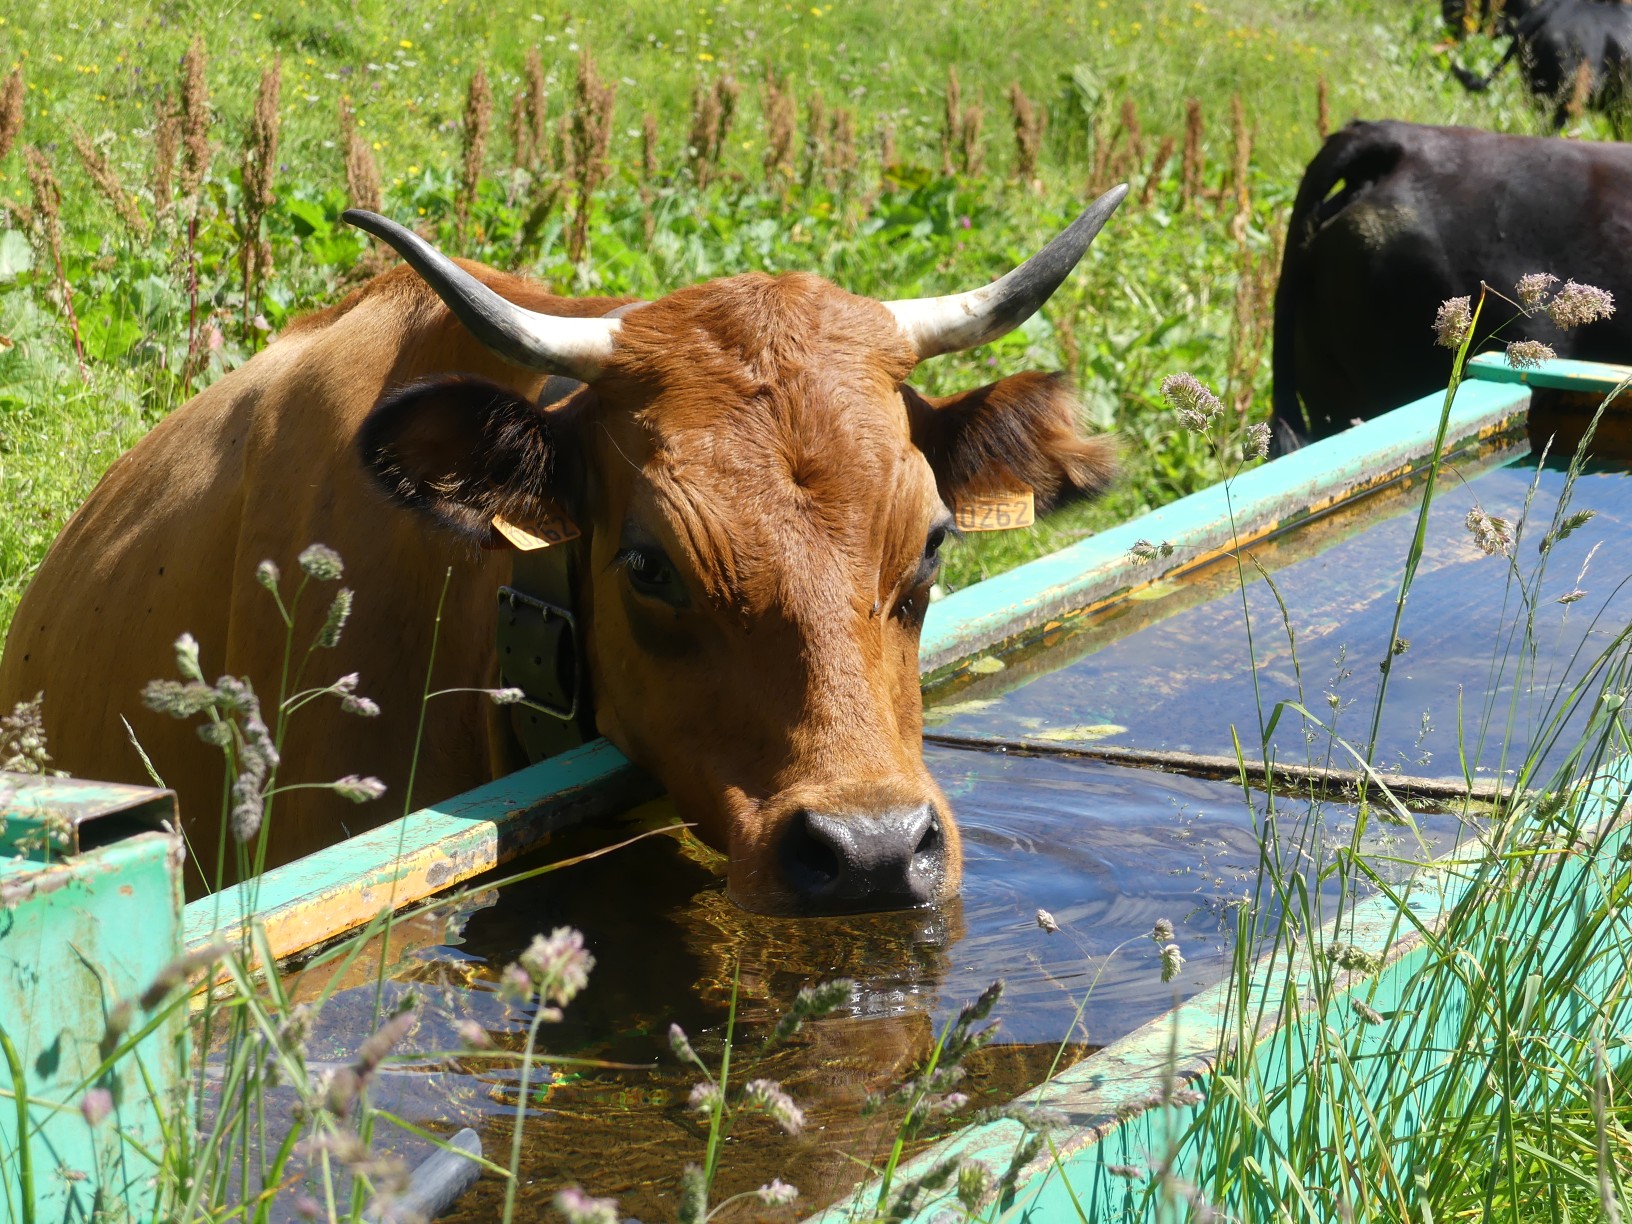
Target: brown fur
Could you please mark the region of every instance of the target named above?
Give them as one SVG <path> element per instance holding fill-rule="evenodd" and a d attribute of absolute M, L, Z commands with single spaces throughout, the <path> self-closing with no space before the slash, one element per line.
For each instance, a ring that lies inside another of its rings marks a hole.
<path fill-rule="evenodd" d="M 509 553 L 481 549 L 492 512 L 549 505 L 571 509 L 586 537 L 579 603 L 600 730 L 665 784 L 705 838 L 730 854 L 730 893 L 752 909 L 790 908 L 775 847 L 798 811 L 865 812 L 932 804 L 947 842 L 946 891 L 957 887 L 959 854 L 952 814 L 922 763 L 917 641 L 934 564 L 925 547 L 959 490 L 1030 484 L 1043 505 L 1098 490 L 1111 468 L 1108 444 L 1076 435 L 1073 401 L 1060 380 L 1026 374 L 939 401 L 904 386 L 915 359 L 884 307 L 807 274 L 741 276 L 684 289 L 628 314 L 604 377 L 556 407 L 536 407 L 542 376 L 503 363 L 471 339 L 415 276 L 399 268 L 290 328 L 277 343 L 173 414 L 112 468 L 54 545 L 21 604 L 0 665 L 0 705 L 45 689 L 47 730 L 58 761 L 83 776 L 141 780 L 141 766 L 118 721 L 126 717 L 181 801 L 201 879 L 213 876 L 223 766 L 190 727 L 141 708 L 143 682 L 174 673 L 170 644 L 185 630 L 199 638 L 207 674 L 249 675 L 268 703 L 275 692 L 284 632 L 253 570 L 266 557 L 292 575 L 299 550 L 319 540 L 343 555 L 356 607 L 339 648 L 316 655 L 306 683 L 356 670 L 384 713 L 363 721 L 316 702 L 290 724 L 284 782 L 374 773 L 392 788 L 388 800 L 358 809 L 315 789 L 284 795 L 273 818 L 272 861 L 285 861 L 396 813 L 478 784 L 516 753 L 504 722 L 477 696 L 440 697 L 431 702 L 416 793 L 403 795 L 436 602 L 452 569 L 432 687 L 495 684 L 494 588 L 509 577 Z M 662 550 L 680 587 L 672 604 L 639 594 L 621 568 L 630 537 Z M 600 315 L 616 302 L 557 300 L 525 280 L 466 265 L 505 297 L 546 314 Z M 308 641 L 327 597 L 307 600 L 295 640 Z"/>

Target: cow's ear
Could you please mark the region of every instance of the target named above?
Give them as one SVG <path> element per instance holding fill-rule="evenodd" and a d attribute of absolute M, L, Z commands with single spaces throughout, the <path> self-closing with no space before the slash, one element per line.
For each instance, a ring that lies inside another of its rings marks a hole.
<path fill-rule="evenodd" d="M 929 397 L 904 387 L 915 442 L 932 466 L 943 503 L 954 508 L 985 498 L 1003 498 L 1032 493 L 1038 514 L 1102 493 L 1115 473 L 1118 447 L 1110 436 L 1083 436 L 1080 425 L 1080 403 L 1064 375 L 1027 372 L 949 397 Z"/>
<path fill-rule="evenodd" d="M 418 511 L 487 547 L 498 543 L 493 528 L 495 516 L 517 525 L 554 521 L 575 513 L 580 490 L 577 481 L 567 476 L 578 468 L 563 454 L 571 445 L 571 407 L 547 412 L 512 390 L 473 376 L 449 376 L 416 383 L 387 395 L 367 416 L 356 439 L 362 464 L 396 503 Z"/>

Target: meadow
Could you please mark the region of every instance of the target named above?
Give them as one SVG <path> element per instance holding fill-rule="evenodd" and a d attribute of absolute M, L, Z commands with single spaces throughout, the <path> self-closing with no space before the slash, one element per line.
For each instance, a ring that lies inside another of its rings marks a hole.
<path fill-rule="evenodd" d="M 137 8 L 16 0 L 0 19 L 0 205 L 0 632 L 45 548 L 108 463 L 195 392 L 269 344 L 291 317 L 334 301 L 386 262 L 338 217 L 351 204 L 378 207 L 460 254 L 531 274 L 559 289 L 655 296 L 676 285 L 750 269 L 818 271 L 853 291 L 897 298 L 968 288 L 1019 262 L 1106 186 L 1129 180 L 1131 198 L 1045 313 L 1000 343 L 924 366 L 921 385 L 934 393 L 1036 366 L 1070 372 L 1092 424 L 1122 437 L 1126 475 L 1108 498 L 1024 531 L 959 541 L 945 580 L 958 587 L 1226 477 L 1242 465 L 1248 427 L 1268 417 L 1269 310 L 1288 205 L 1322 134 L 1353 117 L 1392 117 L 1539 133 L 1544 124 L 1509 79 L 1477 98 L 1449 80 L 1435 5 L 1378 0 L 1005 0 L 959 4 L 630 3 L 592 14 L 549 3 L 170 4 Z M 1270 1185 L 1361 1188 L 1305 1211 L 1265 1208 L 1261 1218 L 1413 1219 L 1436 1203 L 1443 1219 L 1619 1220 L 1629 1131 L 1612 1068 L 1625 1055 L 1618 1035 L 1555 1050 L 1547 1022 L 1569 1010 L 1574 972 L 1625 955 L 1619 908 L 1604 907 L 1566 964 L 1513 936 L 1570 903 L 1531 860 L 1577 853 L 1563 797 L 1572 778 L 1525 776 L 1549 802 L 1538 833 L 1515 804 L 1485 871 L 1495 915 L 1469 905 L 1419 986 L 1425 1008 L 1466 961 L 1512 956 L 1482 995 L 1466 1047 L 1413 1054 L 1454 1074 L 1406 1167 L 1343 1057 L 1348 1031 L 1317 1034 L 1330 1079 L 1320 1086 L 1365 1163 L 1310 1131 L 1271 1176 L 1238 1159 L 1257 1129 L 1254 1056 L 1235 1047 L 1190 1135 L 1216 1157 L 1212 1182 L 1189 1195 L 1153 1182 L 1163 1218 L 1194 1218 Z M 168 1135 L 163 1175 L 175 1219 L 232 1218 L 235 1151 L 248 1169 L 252 1118 L 278 1075 L 310 1101 L 317 1156 L 344 1166 L 345 1112 L 305 1060 L 282 987 L 251 982 L 251 936 L 224 961 L 237 989 L 212 1014 L 231 1080 L 209 1131 Z M 1247 961 L 1266 937 L 1287 959 L 1333 915 L 1289 901 L 1267 837 L 1256 886 L 1300 919 L 1280 933 L 1241 923 L 1237 1034 L 1265 1013 L 1304 1014 L 1302 999 L 1247 991 Z M 547 999 L 563 1005 L 582 982 L 581 949 L 532 947 L 507 972 L 517 1014 Z M 701 1188 L 683 1189 L 703 1212 L 733 1112 L 778 1105 L 727 1096 L 725 1066 L 698 1059 L 680 1033 L 673 1051 L 715 1085 Z M 1226 410 L 1205 435 L 1183 428 L 1157 388 L 1181 369 L 1219 391 Z M 933 1058 L 971 1041 L 982 1010 L 945 1030 L 927 1069 L 905 1085 L 910 1112 L 944 1091 Z M 1576 755 L 1592 767 L 1625 751 L 1626 732 L 1610 717 Z M 325 1218 L 360 1218 L 365 1194 L 331 1179 Z M 1337 856 L 1345 891 L 1372 887 L 1364 855 Z M 1535 597 L 1546 549 L 1513 583 Z M 517 1156 L 497 1154 L 509 1214 Z M 1625 888 L 1607 841 L 1591 858 Z M 525 1037 L 529 1068 L 546 1008 L 537 1007 Z M 1594 674 L 1625 690 L 1624 656 Z M 358 1064 L 365 1080 L 384 1056 L 375 1040 Z M 183 1009 L 183 973 L 157 997 Z M 1589 116 L 1570 134 L 1597 139 L 1606 130 Z M 1341 966 L 1330 963 L 1320 989 L 1335 998 Z M 1467 63 L 1494 59 L 1489 47 L 1458 52 Z M 267 1219 L 270 1195 L 241 1210 Z M 135 1045 L 110 1041 L 109 1066 Z"/>
<path fill-rule="evenodd" d="M 1026 367 L 1064 368 L 1078 381 L 1088 419 L 1124 439 L 1125 476 L 1109 498 L 1024 532 L 986 536 L 960 545 L 946 575 L 954 588 L 1215 481 L 1238 458 L 1245 425 L 1267 416 L 1269 314 L 1285 211 L 1322 128 L 1380 115 L 1537 131 L 1541 122 L 1510 81 L 1478 98 L 1448 80 L 1432 8 L 1378 0 L 1250 5 L 1241 0 L 1024 1 L 935 5 L 627 4 L 597 15 L 554 4 L 171 4 L 130 8 L 24 0 L 0 16 L 0 304 L 0 631 L 49 542 L 110 461 L 191 394 L 266 345 L 290 317 L 332 302 L 384 263 L 337 215 L 350 203 L 376 204 L 461 254 L 532 274 L 560 289 L 656 296 L 677 285 L 749 269 L 818 271 L 855 292 L 902 298 L 978 285 L 1031 253 L 1100 189 L 1127 179 L 1134 195 L 1042 317 L 998 344 L 923 367 L 927 390 L 953 389 Z M 1235 429 L 1218 455 L 1175 426 L 1156 392 L 1162 376 L 1188 369 L 1225 396 Z"/>

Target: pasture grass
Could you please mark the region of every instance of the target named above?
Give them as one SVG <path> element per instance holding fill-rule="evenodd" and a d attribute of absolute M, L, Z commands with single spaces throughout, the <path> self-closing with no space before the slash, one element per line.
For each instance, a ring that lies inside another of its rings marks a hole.
<path fill-rule="evenodd" d="M 0 71 L 21 71 L 25 100 L 12 151 L 0 159 L 0 541 L 0 631 L 48 544 L 109 462 L 197 389 L 250 356 L 291 316 L 334 301 L 352 281 L 368 244 L 336 221 L 348 201 L 340 104 L 355 113 L 360 151 L 376 163 L 387 213 L 426 226 L 453 251 L 529 272 L 562 289 L 657 295 L 679 284 L 753 268 L 815 270 L 860 293 L 901 297 L 978 285 L 1031 252 L 1098 190 L 1125 176 L 1136 190 L 1077 274 L 1032 325 L 992 347 L 927 364 L 919 377 L 930 391 L 951 391 L 1026 367 L 1065 368 L 1078 380 L 1091 423 L 1123 437 L 1126 476 L 1103 502 L 1063 513 L 1033 531 L 972 538 L 953 549 L 946 580 L 961 586 L 1222 477 L 1216 456 L 1170 425 L 1155 392 L 1161 376 L 1180 367 L 1225 390 L 1240 426 L 1267 415 L 1267 328 L 1278 235 L 1301 168 L 1316 147 L 1317 84 L 1326 80 L 1330 121 L 1386 116 L 1536 130 L 1539 120 L 1509 80 L 1485 97 L 1466 96 L 1444 73 L 1432 14 L 1386 0 L 1253 4 L 1240 0 L 1017 0 L 925 5 L 740 2 L 682 7 L 645 0 L 590 14 L 553 3 L 179 3 L 116 9 L 83 1 L 20 0 L 0 15 Z M 574 176 L 554 157 L 517 173 L 509 117 L 531 48 L 540 51 L 545 145 L 573 112 L 578 55 L 589 50 L 614 93 L 604 185 L 594 195 L 583 262 L 567 259 Z M 195 34 L 204 37 L 210 156 L 197 192 L 155 186 L 156 104 L 180 91 L 181 61 Z M 281 62 L 278 143 L 265 213 L 246 206 L 242 168 L 261 73 Z M 703 174 L 688 155 L 693 89 L 724 77 L 739 83 L 734 124 Z M 1008 91 L 1016 85 L 1048 115 L 1033 181 L 1018 182 Z M 474 193 L 464 192 L 466 87 L 480 66 L 494 98 Z M 767 173 L 769 71 L 793 103 L 789 174 Z M 982 115 L 979 138 L 959 141 L 943 174 L 947 66 L 957 66 L 961 110 Z M 1198 98 L 1199 200 L 1184 200 L 1185 98 Z M 61 196 L 56 220 L 27 175 L 27 148 L 41 153 Z M 246 310 L 240 260 L 251 221 L 266 256 Z M 99 189 L 76 136 L 105 167 Z M 640 134 L 648 114 L 656 137 L 648 158 Z M 70 294 L 84 366 L 63 305 Z M 1151 180 L 1165 138 L 1176 146 Z"/>

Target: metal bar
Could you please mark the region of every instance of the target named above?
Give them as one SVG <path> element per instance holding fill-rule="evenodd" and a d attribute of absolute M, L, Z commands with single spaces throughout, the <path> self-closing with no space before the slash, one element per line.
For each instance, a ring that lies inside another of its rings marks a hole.
<path fill-rule="evenodd" d="M 1237 780 L 1243 776 L 1278 791 L 1286 789 L 1272 784 L 1287 781 L 1301 784 L 1299 794 L 1314 791 L 1324 797 L 1347 798 L 1376 785 L 1360 770 L 1264 762 L 1252 759 L 1168 750 L 1151 750 L 1109 745 L 1079 745 L 925 732 L 924 742 L 964 749 L 1001 752 L 1015 755 L 1087 759 L 1221 780 Z M 1396 774 L 1382 774 L 1389 791 L 1403 801 L 1440 801 L 1470 799 L 1485 803 L 1497 802 L 1504 796 L 1498 782 L 1477 780 L 1470 786 L 1461 778 L 1434 778 Z"/>
<path fill-rule="evenodd" d="M 1486 382 L 1575 391 L 1608 393 L 1623 380 L 1632 375 L 1632 366 L 1561 359 L 1548 360 L 1535 367 L 1515 368 L 1509 366 L 1502 354 L 1486 353 L 1473 358 L 1467 365 L 1467 377 Z"/>
<path fill-rule="evenodd" d="M 401 908 L 480 874 L 542 843 L 553 832 L 586 819 L 624 809 L 656 792 L 655 785 L 605 740 L 600 739 L 265 873 L 259 880 L 236 885 L 186 905 L 183 937 L 191 949 L 223 935 L 236 941 L 252 912 L 264 923 L 275 956 L 283 958 L 366 924 L 386 908 Z"/>

